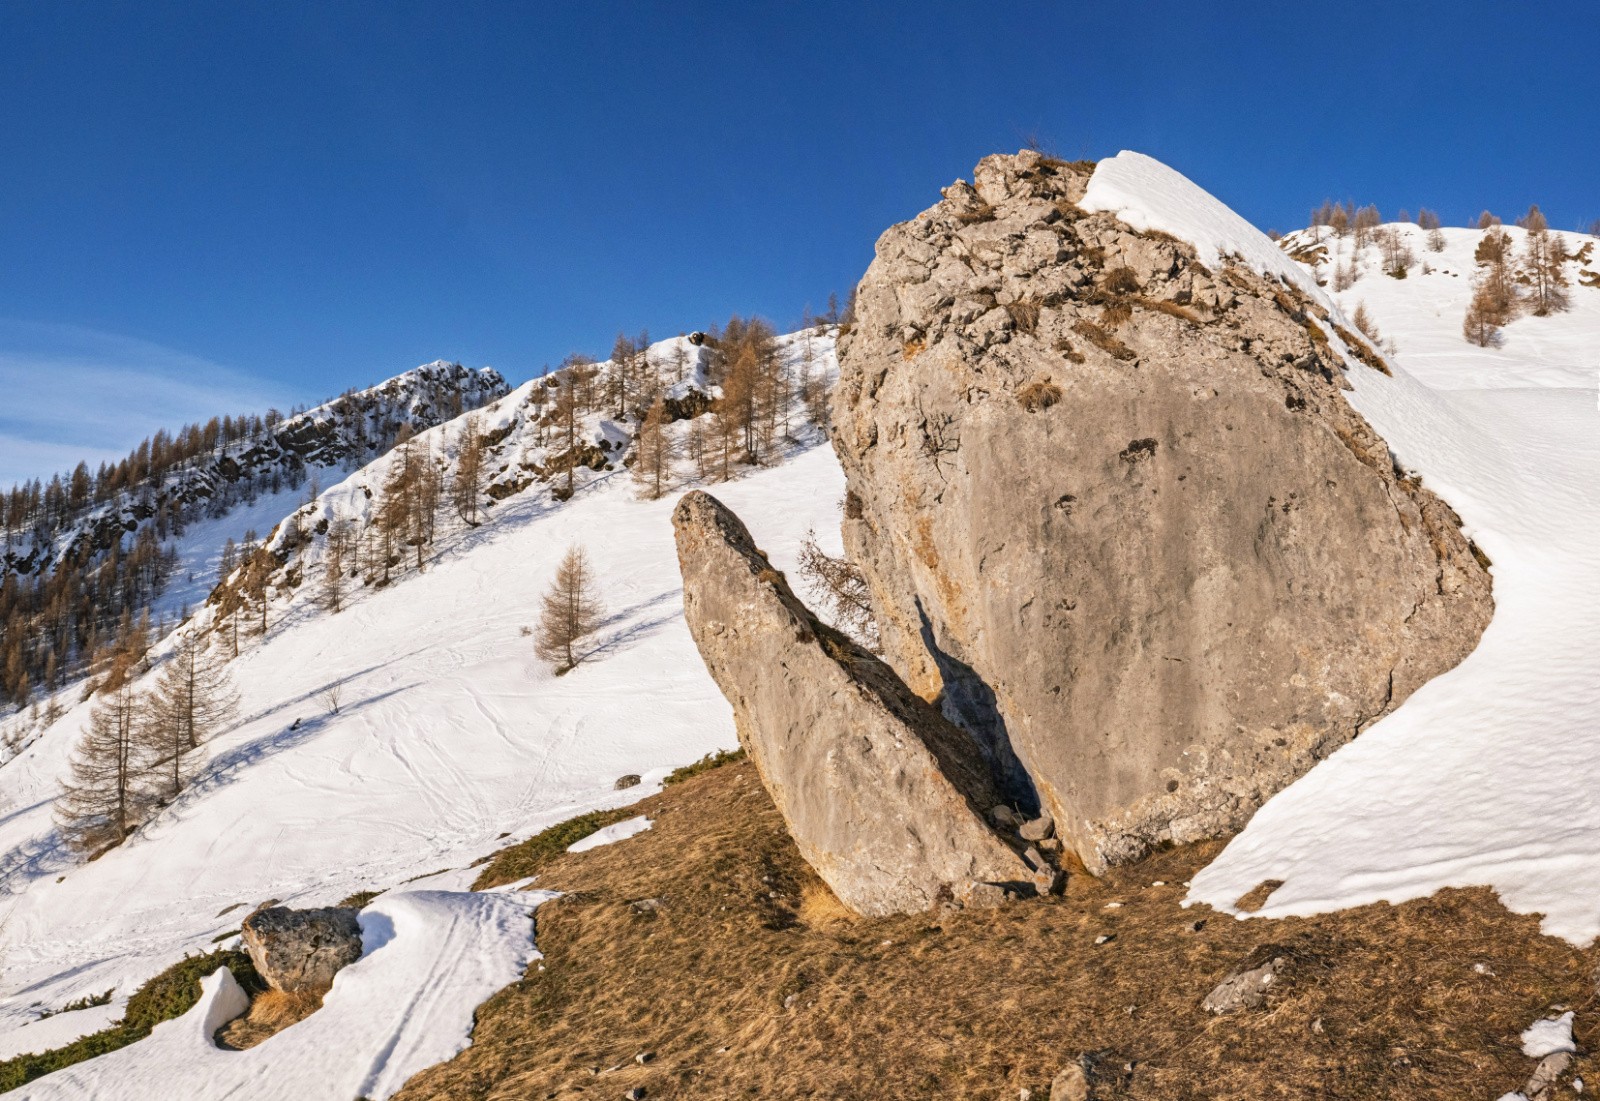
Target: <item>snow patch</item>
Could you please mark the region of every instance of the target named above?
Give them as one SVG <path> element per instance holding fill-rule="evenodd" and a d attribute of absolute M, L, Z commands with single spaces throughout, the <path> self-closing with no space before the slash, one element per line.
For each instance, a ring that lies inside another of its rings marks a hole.
<path fill-rule="evenodd" d="M 638 816 L 602 828 L 569 846 L 568 853 L 578 853 L 619 842 L 650 829 L 654 823 L 646 816 Z"/>
<path fill-rule="evenodd" d="M 1600 483 L 1600 414 L 1596 410 L 1592 350 L 1600 340 L 1600 291 L 1575 286 L 1570 314 L 1514 321 L 1501 348 L 1477 349 L 1460 335 L 1479 231 L 1447 230 L 1444 253 L 1418 252 L 1434 270 L 1394 280 L 1368 259 L 1365 273 L 1337 299 L 1348 310 L 1364 302 L 1385 338 L 1394 340 L 1393 377 L 1352 369 L 1350 402 L 1386 440 L 1398 461 L 1459 512 L 1466 532 L 1493 561 L 1495 613 L 1477 648 L 1461 664 L 1418 689 L 1397 709 L 1270 801 L 1195 880 L 1188 899 L 1226 910 L 1263 879 L 1284 881 L 1258 913 L 1275 918 L 1425 897 L 1444 887 L 1491 886 L 1513 912 L 1543 914 L 1542 931 L 1584 945 L 1600 936 L 1600 760 L 1600 605 L 1600 515 L 1593 488 Z M 1338 263 L 1355 259 L 1330 238 Z"/>
<path fill-rule="evenodd" d="M 531 911 L 554 895 L 543 892 L 519 894 L 428 891 L 385 896 L 362 912 L 363 957 L 339 972 L 321 1010 L 245 1052 L 222 1051 L 213 1042 L 214 1031 L 247 1009 L 247 999 L 225 967 L 202 980 L 201 1000 L 182 1017 L 159 1025 L 146 1040 L 40 1078 L 22 1094 L 31 1101 L 78 1101 L 86 1097 L 114 1101 L 180 1096 L 193 1101 L 245 1097 L 258 1101 L 346 1101 L 353 1097 L 388 1099 L 416 1072 L 452 1057 L 469 1044 L 475 1009 L 493 993 L 519 979 L 534 958 Z"/>
<path fill-rule="evenodd" d="M 1331 303 L 1308 271 L 1287 257 L 1273 242 L 1237 213 L 1177 171 L 1142 153 L 1124 151 L 1097 164 L 1078 207 L 1089 212 L 1110 212 L 1136 231 L 1163 231 L 1194 245 L 1201 263 L 1213 269 L 1220 268 L 1225 258 L 1236 257 L 1259 274 L 1278 277 L 1300 288 L 1327 308 Z"/>
<path fill-rule="evenodd" d="M 82 1037 L 107 1028 L 123 1017 L 127 998 L 121 998 L 104 1005 L 55 1014 L 22 1026 L 0 1036 L 0 1061 L 27 1053 L 40 1053 L 64 1046 Z"/>
<path fill-rule="evenodd" d="M 1573 1011 L 1568 1011 L 1555 1018 L 1537 1020 L 1520 1035 L 1524 1056 L 1537 1059 L 1559 1052 L 1576 1052 L 1576 1047 L 1572 1033 L 1572 1027 L 1575 1015 Z"/>

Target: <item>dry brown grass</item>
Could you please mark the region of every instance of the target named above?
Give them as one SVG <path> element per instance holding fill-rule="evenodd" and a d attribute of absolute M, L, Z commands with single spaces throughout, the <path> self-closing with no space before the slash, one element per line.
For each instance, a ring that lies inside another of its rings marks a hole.
<path fill-rule="evenodd" d="M 1064 356 L 1070 363 L 1079 364 L 1086 362 L 1086 357 L 1076 349 L 1066 337 L 1060 337 L 1053 343 L 1053 349 Z"/>
<path fill-rule="evenodd" d="M 1204 320 L 1200 315 L 1190 308 L 1169 300 L 1139 297 L 1133 301 L 1140 307 L 1169 315 L 1196 327 L 1204 325 Z"/>
<path fill-rule="evenodd" d="M 1241 920 L 1181 904 L 1184 882 L 1217 853 L 1218 843 L 1164 852 L 1098 881 L 1075 876 L 1063 896 L 982 912 L 862 920 L 843 911 L 797 854 L 749 763 L 717 769 L 639 803 L 656 827 L 625 843 L 555 859 L 539 885 L 568 892 L 536 913 L 540 967 L 480 1007 L 473 1045 L 452 1061 L 419 1074 L 398 1098 L 485 1101 L 538 1098 L 614 1098 L 642 1086 L 652 1101 L 686 1098 L 953 1098 L 1012 1101 L 1025 1086 L 1041 1098 L 1058 1069 L 1084 1052 L 1131 1072 L 1112 1096 L 1127 1101 L 1450 1099 L 1497 1096 L 1524 1083 L 1534 1063 L 1520 1054 L 1518 1033 L 1555 1003 L 1577 1008 L 1580 1045 L 1594 1041 L 1589 975 L 1597 955 L 1539 935 L 1537 918 L 1511 915 L 1484 889 L 1454 890 L 1396 907 L 1381 904 L 1311 919 Z M 1216 1019 L 1199 1008 L 1206 993 L 1240 961 L 1270 943 L 1294 960 L 1265 1008 Z M 1600 1067 L 1584 1055 L 1576 1071 L 1593 1080 Z"/>
<path fill-rule="evenodd" d="M 1120 297 L 1104 299 L 1099 318 L 1100 325 L 1111 329 L 1119 328 L 1130 320 L 1132 316 L 1132 304 L 1129 299 Z"/>
<path fill-rule="evenodd" d="M 1365 340 L 1341 326 L 1335 325 L 1335 331 L 1357 359 L 1372 368 L 1386 375 L 1392 375 L 1390 368 L 1384 359 Z"/>
<path fill-rule="evenodd" d="M 1254 913 L 1260 911 L 1273 892 L 1283 885 L 1283 881 L 1270 879 L 1262 882 L 1235 901 L 1234 905 L 1244 913 Z"/>
<path fill-rule="evenodd" d="M 1041 310 L 1039 302 L 1034 299 L 1020 299 L 1005 304 L 1004 308 L 1018 331 L 1029 334 L 1036 332 Z"/>
<path fill-rule="evenodd" d="M 1072 324 L 1073 330 L 1099 348 L 1119 361 L 1131 361 L 1137 357 L 1130 348 L 1114 335 L 1096 323 L 1086 318 L 1081 318 Z"/>
<path fill-rule="evenodd" d="M 1059 402 L 1062 396 L 1062 389 L 1048 378 L 1031 380 L 1016 391 L 1016 400 L 1030 413 L 1047 409 Z"/>
<path fill-rule="evenodd" d="M 963 225 L 976 224 L 992 220 L 997 216 L 992 205 L 987 203 L 980 203 L 971 208 L 953 213 L 956 221 Z"/>
<path fill-rule="evenodd" d="M 1085 212 L 1074 203 L 1064 198 L 1055 200 L 1054 206 L 1061 217 L 1060 225 L 1067 226 L 1085 217 Z"/>
<path fill-rule="evenodd" d="M 1108 270 L 1102 275 L 1101 286 L 1108 295 L 1130 295 L 1138 293 L 1141 288 L 1137 274 L 1130 267 L 1120 266 Z"/>
<path fill-rule="evenodd" d="M 1287 253 L 1289 257 L 1298 262 L 1310 265 L 1320 264 L 1327 259 L 1328 251 L 1324 244 L 1316 243 L 1317 244 L 1303 245 Z"/>
<path fill-rule="evenodd" d="M 322 995 L 305 992 L 290 993 L 269 989 L 257 994 L 251 1001 L 248 1013 L 224 1026 L 216 1036 L 219 1046 L 232 1050 L 242 1050 L 255 1046 L 280 1031 L 308 1017 L 322 1006 Z"/>

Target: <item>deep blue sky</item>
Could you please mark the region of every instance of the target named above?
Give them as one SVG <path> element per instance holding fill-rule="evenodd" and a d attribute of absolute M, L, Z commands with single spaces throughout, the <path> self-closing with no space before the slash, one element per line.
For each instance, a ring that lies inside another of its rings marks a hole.
<path fill-rule="evenodd" d="M 1590 3 L 1358 5 L 1151 3 L 662 4 L 586 3 L 63 3 L 58 0 L 0 0 L 0 480 L 125 448 L 156 424 L 206 412 L 315 399 L 437 357 L 494 365 L 519 382 L 573 349 L 604 355 L 619 327 L 668 335 L 746 311 L 789 323 L 859 277 L 881 229 L 922 209 L 981 156 L 1037 138 L 1069 158 L 1136 148 L 1169 162 L 1263 227 L 1293 228 L 1322 197 L 1351 197 L 1392 211 L 1426 204 L 1459 223 L 1486 206 L 1511 215 L 1537 200 L 1561 229 L 1600 219 L 1598 9 Z M 96 411 L 86 432 L 51 414 L 65 390 Z"/>

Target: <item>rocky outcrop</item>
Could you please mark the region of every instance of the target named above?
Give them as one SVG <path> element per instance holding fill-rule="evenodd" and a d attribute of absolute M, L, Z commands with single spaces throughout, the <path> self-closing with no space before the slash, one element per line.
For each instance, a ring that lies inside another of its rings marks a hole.
<path fill-rule="evenodd" d="M 298 910 L 285 907 L 271 907 L 254 912 L 242 925 L 241 940 L 258 973 L 275 991 L 323 994 L 330 989 L 337 971 L 361 957 L 362 941 L 357 909 L 349 907 Z"/>
<path fill-rule="evenodd" d="M 801 853 L 846 906 L 868 915 L 924 911 L 945 901 L 983 904 L 1033 881 L 1036 874 L 986 823 L 983 814 L 999 800 L 986 767 L 966 735 L 908 690 L 885 664 L 809 614 L 733 513 L 703 491 L 685 495 L 673 516 L 683 581 L 685 616 L 709 671 L 733 706 L 740 739 L 784 817 Z"/>
<path fill-rule="evenodd" d="M 1091 169 L 1025 153 L 988 158 L 932 208 L 883 234 L 857 296 L 854 328 L 840 339 L 841 376 L 832 401 L 836 448 L 848 478 L 844 539 L 872 590 L 887 661 L 916 692 L 972 732 L 1015 801 L 1035 801 L 1091 870 L 1136 858 L 1158 843 L 1191 841 L 1237 829 L 1262 802 L 1472 650 L 1491 613 L 1490 581 L 1449 507 L 1396 467 L 1383 441 L 1345 400 L 1345 340 L 1364 362 L 1383 363 L 1305 293 L 1231 263 L 1210 271 L 1187 243 L 1078 208 Z"/>

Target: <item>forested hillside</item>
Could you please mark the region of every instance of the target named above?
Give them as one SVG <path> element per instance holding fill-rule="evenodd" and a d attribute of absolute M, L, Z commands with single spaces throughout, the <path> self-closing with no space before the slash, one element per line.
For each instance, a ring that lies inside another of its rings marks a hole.
<path fill-rule="evenodd" d="M 225 516 L 265 495 L 298 490 L 309 481 L 326 482 L 387 452 L 403 431 L 420 431 L 505 394 L 506 382 L 492 369 L 473 370 L 441 361 L 412 370 L 369 389 L 349 391 L 318 407 L 286 417 L 279 414 L 228 416 L 152 436 L 117 464 L 104 464 L 93 473 L 82 463 L 70 474 L 14 487 L 0 499 L 0 704 L 21 707 L 87 670 L 119 674 L 141 656 L 152 635 L 151 606 L 173 578 L 179 560 L 175 544 L 196 523 Z"/>

